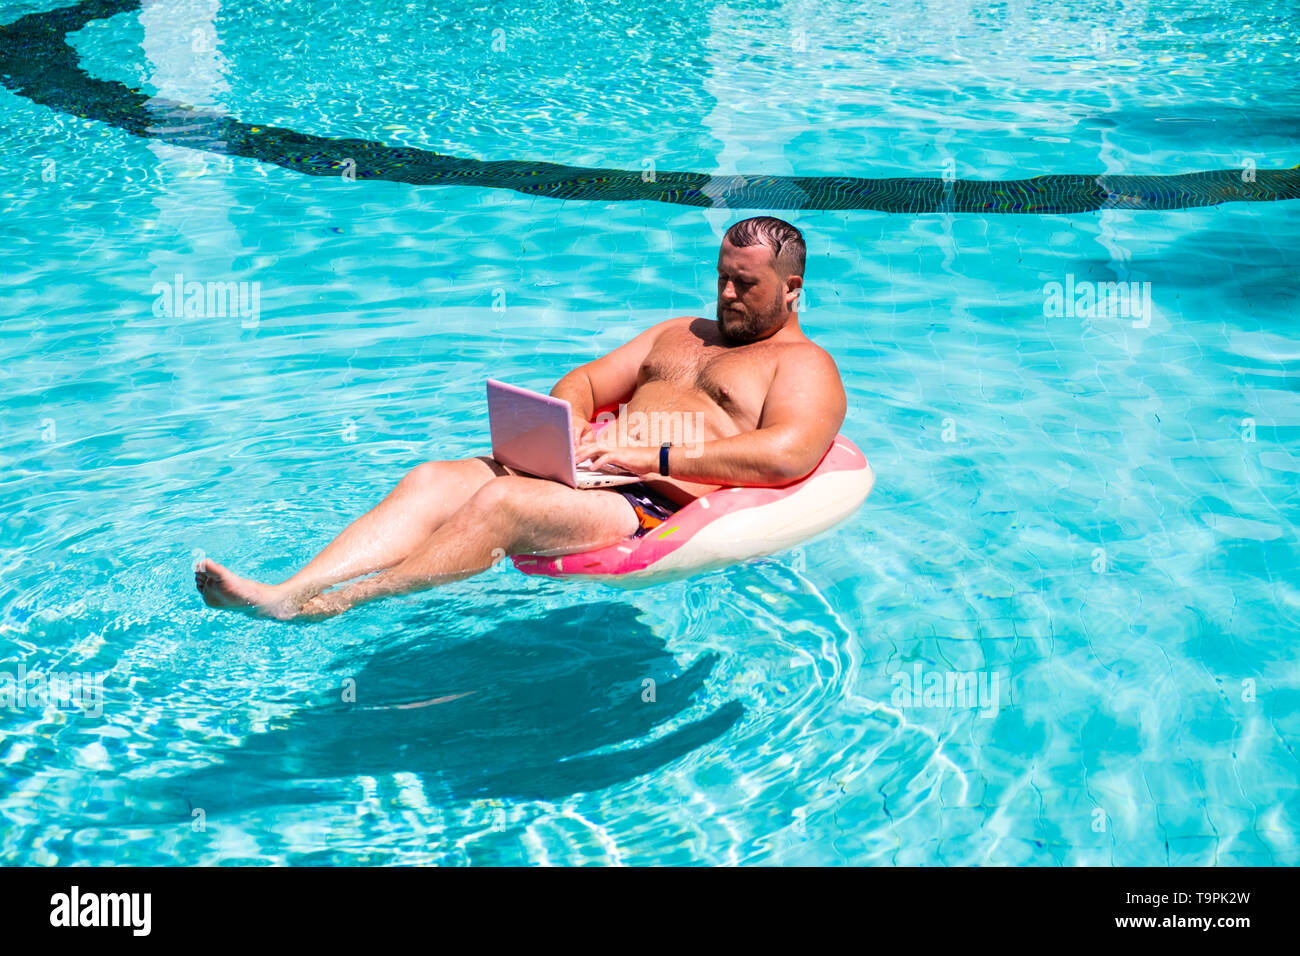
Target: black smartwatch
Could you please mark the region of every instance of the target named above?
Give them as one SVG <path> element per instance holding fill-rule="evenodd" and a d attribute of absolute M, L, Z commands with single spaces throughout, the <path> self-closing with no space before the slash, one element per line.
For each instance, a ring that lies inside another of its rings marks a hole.
<path fill-rule="evenodd" d="M 668 466 L 668 460 L 669 450 L 672 444 L 671 442 L 663 442 L 660 447 L 659 462 L 659 474 L 666 477 L 669 475 Z"/>

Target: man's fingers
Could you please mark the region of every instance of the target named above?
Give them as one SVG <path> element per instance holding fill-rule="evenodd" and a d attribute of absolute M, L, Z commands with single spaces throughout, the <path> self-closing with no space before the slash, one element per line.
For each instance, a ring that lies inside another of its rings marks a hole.
<path fill-rule="evenodd" d="M 575 444 L 580 444 L 591 439 L 594 433 L 590 423 L 575 421 L 571 422 L 571 431 Z"/>
<path fill-rule="evenodd" d="M 586 441 L 578 445 L 575 451 L 578 462 L 592 455 L 597 454 L 607 453 L 609 449 L 606 445 L 602 444 L 599 439 L 594 438 Z"/>

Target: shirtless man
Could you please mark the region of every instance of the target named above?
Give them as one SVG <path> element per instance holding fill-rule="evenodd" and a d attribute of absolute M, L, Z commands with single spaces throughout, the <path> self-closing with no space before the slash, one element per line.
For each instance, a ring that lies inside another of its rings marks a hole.
<path fill-rule="evenodd" d="M 209 606 L 245 610 L 280 619 L 329 617 L 369 600 L 421 590 L 478 574 L 508 554 L 577 554 L 643 533 L 672 511 L 722 486 L 781 486 L 806 476 L 818 465 L 843 423 L 847 400 L 834 360 L 802 332 L 797 312 L 806 248 L 799 230 L 778 218 L 756 217 L 733 224 L 722 241 L 717 268 L 717 320 L 682 316 L 652 326 L 621 347 L 564 375 L 550 393 L 571 402 L 577 461 L 591 458 L 594 468 L 635 472 L 645 483 L 586 490 L 524 475 L 487 457 L 424 463 L 412 469 L 382 502 L 354 522 L 303 569 L 280 585 L 269 585 L 242 578 L 210 559 L 196 565 L 196 586 Z M 621 418 L 639 413 L 691 417 L 699 429 L 690 445 L 677 445 L 668 451 L 668 477 L 660 476 L 660 449 L 640 430 L 613 421 L 596 440 L 588 423 L 599 408 L 616 405 Z M 374 572 L 380 573 L 332 590 L 327 588 Z"/>

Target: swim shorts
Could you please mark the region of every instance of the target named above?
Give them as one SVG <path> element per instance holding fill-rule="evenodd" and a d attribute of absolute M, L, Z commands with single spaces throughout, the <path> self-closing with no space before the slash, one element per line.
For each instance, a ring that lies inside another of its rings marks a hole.
<path fill-rule="evenodd" d="M 639 538 L 660 525 L 669 517 L 683 507 L 652 489 L 644 483 L 635 483 L 615 487 L 611 489 L 623 495 L 633 508 L 638 518 L 639 528 L 632 537 Z"/>

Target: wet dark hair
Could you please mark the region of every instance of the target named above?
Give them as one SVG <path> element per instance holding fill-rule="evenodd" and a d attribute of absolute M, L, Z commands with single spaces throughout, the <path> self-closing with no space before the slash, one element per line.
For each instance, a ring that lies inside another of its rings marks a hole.
<path fill-rule="evenodd" d="M 782 279 L 789 275 L 804 276 L 806 249 L 802 234 L 799 229 L 784 221 L 770 216 L 761 216 L 742 220 L 732 225 L 723 237 L 734 246 L 745 247 L 761 244 L 768 246 L 773 252 L 776 268 Z"/>

